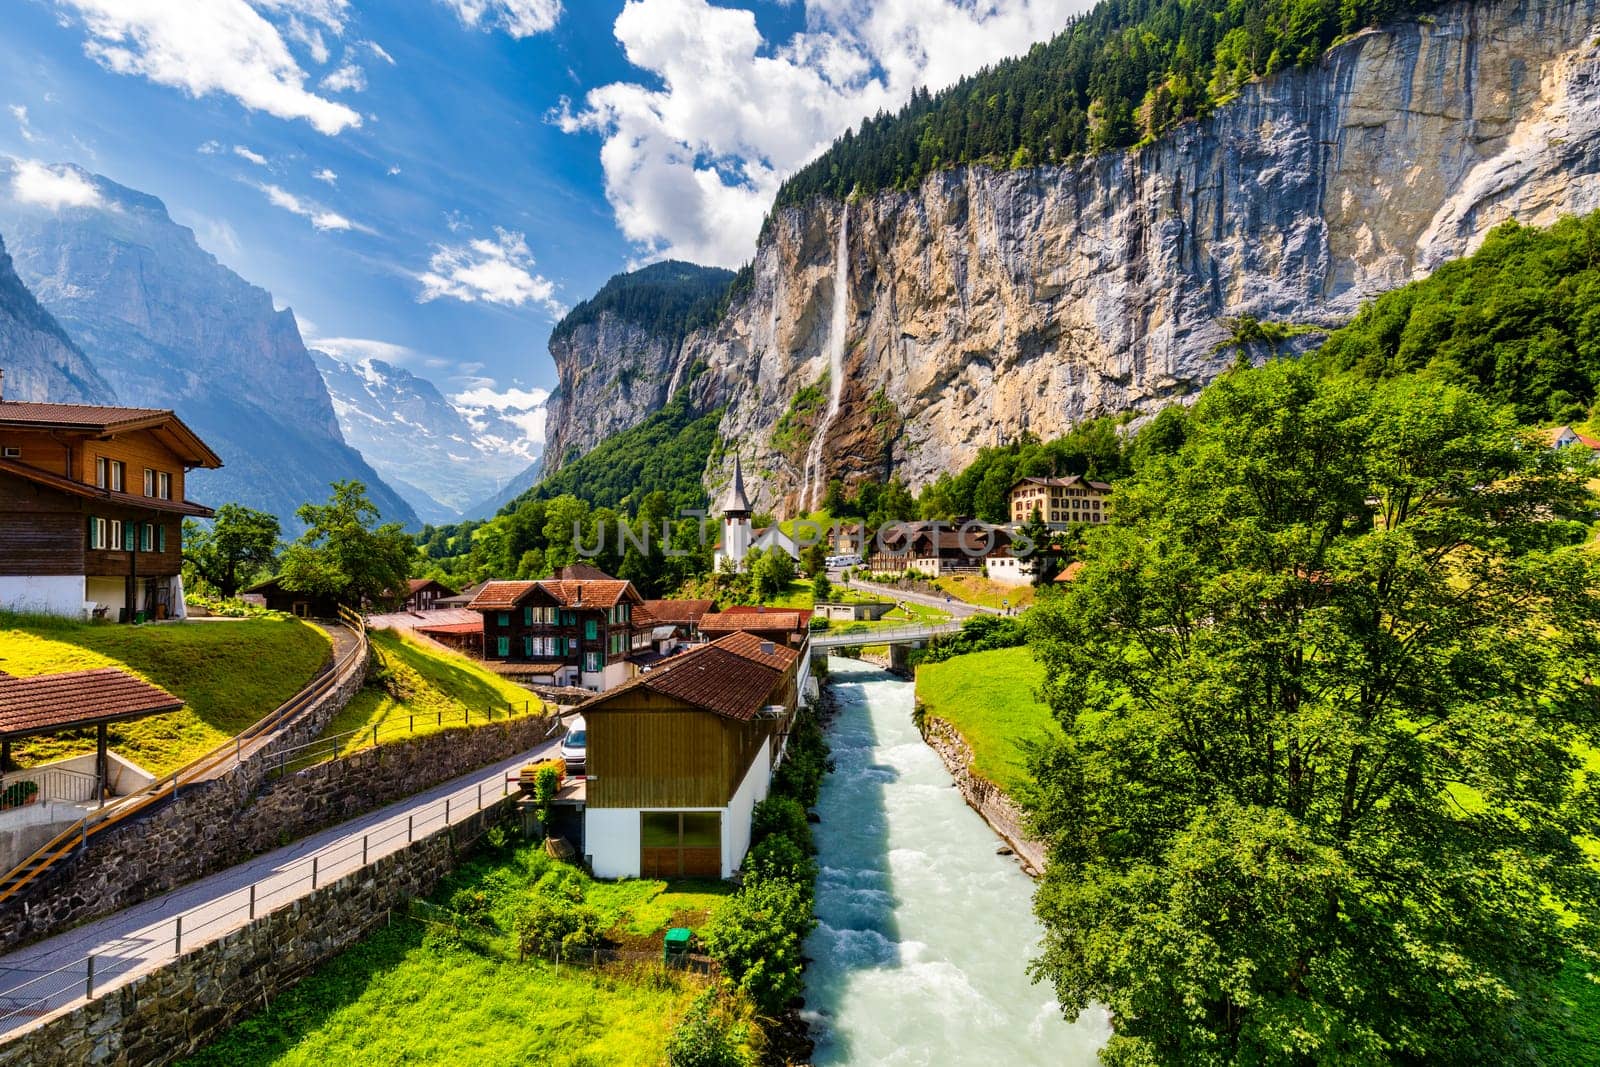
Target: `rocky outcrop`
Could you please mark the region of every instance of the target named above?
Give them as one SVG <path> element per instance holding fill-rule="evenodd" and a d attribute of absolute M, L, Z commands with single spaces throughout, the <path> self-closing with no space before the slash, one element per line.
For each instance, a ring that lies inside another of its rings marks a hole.
<path fill-rule="evenodd" d="M 1017 856 L 1025 872 L 1037 878 L 1046 865 L 1046 850 L 1044 845 L 1028 836 L 1024 816 L 1014 801 L 995 785 L 972 771 L 973 754 L 970 746 L 953 725 L 937 716 L 924 715 L 920 722 L 920 730 L 926 743 L 939 754 L 966 801 L 1005 842 L 1007 847 Z"/>
<path fill-rule="evenodd" d="M 681 375 L 680 340 L 608 311 L 564 334 L 552 336 L 549 347 L 557 369 L 560 384 L 552 399 L 545 455 L 547 471 L 587 451 L 610 436 L 636 425 L 667 402 Z"/>
<path fill-rule="evenodd" d="M 115 391 L 55 320 L 35 298 L 15 272 L 11 258 L 0 239 L 0 371 L 4 371 L 3 394 L 6 399 L 84 403 L 116 403 Z"/>
<path fill-rule="evenodd" d="M 386 517 L 415 525 L 415 513 L 343 439 L 327 389 L 303 343 L 293 311 L 276 309 L 271 294 L 239 277 L 199 246 L 192 231 L 173 222 L 161 200 L 68 165 L 51 171 L 75 192 L 71 202 L 30 199 L 11 175 L 16 165 L 0 158 L 0 225 L 22 280 L 99 369 L 124 404 L 174 409 L 224 458 L 222 470 L 194 472 L 187 483 L 194 498 L 213 505 L 235 500 L 277 514 L 292 531 L 298 526 L 292 514 L 302 502 L 325 500 L 331 480 L 354 478 L 364 481 Z"/>
<path fill-rule="evenodd" d="M 829 476 L 903 475 L 915 487 L 969 462 L 980 448 L 1030 432 L 1055 436 L 1089 415 L 1158 407 L 1191 396 L 1232 361 L 1224 318 L 1235 315 L 1328 326 L 1344 322 L 1363 301 L 1474 249 L 1488 229 L 1509 217 L 1537 225 L 1600 206 L 1600 4 L 1595 0 L 1484 0 L 1442 6 L 1422 18 L 1361 33 L 1331 49 L 1319 62 L 1249 87 L 1207 119 L 1186 124 L 1154 144 L 1069 166 L 999 171 L 974 165 L 934 174 L 915 189 L 777 211 L 756 251 L 752 280 L 719 323 L 689 335 L 677 362 L 708 367 L 693 385 L 704 410 L 727 404 L 722 430 L 742 450 L 755 506 L 762 510 L 812 504 Z M 611 417 L 575 397 L 561 418 L 578 426 Z M 797 391 L 825 381 L 822 405 L 790 413 Z M 810 436 L 826 423 L 826 439 L 813 458 Z M 712 491 L 729 476 L 719 467 L 706 473 Z"/>

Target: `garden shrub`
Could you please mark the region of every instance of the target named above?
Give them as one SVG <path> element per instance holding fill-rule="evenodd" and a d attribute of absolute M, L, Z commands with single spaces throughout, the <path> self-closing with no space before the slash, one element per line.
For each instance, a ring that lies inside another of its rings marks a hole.
<path fill-rule="evenodd" d="M 805 848 L 791 837 L 781 834 L 774 834 L 760 840 L 751 848 L 742 867 L 747 878 L 761 880 L 779 878 L 807 885 L 815 881 L 817 867 Z"/>
<path fill-rule="evenodd" d="M 759 842 L 768 837 L 775 834 L 789 837 L 809 851 L 811 835 L 805 809 L 801 802 L 791 797 L 774 793 L 753 808 L 751 832 L 752 841 Z"/>
<path fill-rule="evenodd" d="M 561 897 L 535 892 L 529 898 L 517 919 L 516 928 L 520 949 L 524 956 L 566 959 L 600 948 L 603 936 L 601 918 L 594 908 Z"/>
<path fill-rule="evenodd" d="M 670 1067 L 741 1067 L 749 1062 L 740 1046 L 738 1027 L 716 1009 L 716 995 L 714 990 L 706 990 L 696 1000 L 674 1029 L 667 1042 L 667 1062 Z"/>
<path fill-rule="evenodd" d="M 748 879 L 739 892 L 725 899 L 715 910 L 702 934 L 707 950 L 721 966 L 726 983 L 748 996 L 760 1011 L 771 1016 L 782 1012 L 803 990 L 803 941 L 815 926 L 810 886 L 782 878 Z"/>

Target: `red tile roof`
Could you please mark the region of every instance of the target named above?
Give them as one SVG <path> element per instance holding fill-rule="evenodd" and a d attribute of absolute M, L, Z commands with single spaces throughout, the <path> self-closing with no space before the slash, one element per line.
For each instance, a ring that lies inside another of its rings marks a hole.
<path fill-rule="evenodd" d="M 483 630 L 483 624 L 481 618 L 477 622 L 457 623 L 444 623 L 414 626 L 417 632 L 427 634 L 465 635 L 474 634 L 481 634 Z"/>
<path fill-rule="evenodd" d="M 802 613 L 797 611 L 770 611 L 762 613 L 725 611 L 704 615 L 699 623 L 701 631 L 708 634 L 727 633 L 750 630 L 767 631 L 799 631 L 805 629 L 806 624 L 802 619 Z"/>
<path fill-rule="evenodd" d="M 1057 575 L 1054 581 L 1058 583 L 1069 583 L 1076 580 L 1085 565 L 1083 561 L 1079 560 L 1070 563 Z"/>
<path fill-rule="evenodd" d="M 610 608 L 625 599 L 643 603 L 628 581 L 615 579 L 597 580 L 571 580 L 547 579 L 536 581 L 495 581 L 486 583 L 468 606 L 472 610 L 484 611 L 507 610 L 520 605 L 526 597 L 536 589 L 541 589 L 565 607 Z"/>
<path fill-rule="evenodd" d="M 621 695 L 642 688 L 668 696 L 722 716 L 740 721 L 751 721 L 770 698 L 800 653 L 765 641 L 751 634 L 736 634 L 676 655 L 647 673 L 583 705 L 586 715 L 591 711 L 604 712 Z M 771 652 L 764 651 L 763 645 L 771 645 Z"/>
<path fill-rule="evenodd" d="M 101 500 L 123 506 L 205 518 L 211 517 L 214 513 L 210 508 L 194 502 L 166 500 L 123 492 L 116 492 L 80 482 L 63 476 L 44 471 L 18 461 L 0 459 L 0 472 L 8 473 L 50 489 L 93 500 Z"/>
<path fill-rule="evenodd" d="M 645 600 L 644 606 L 654 618 L 662 622 L 685 623 L 693 624 L 714 607 L 714 601 L 707 599 L 692 599 L 688 600 Z"/>
<path fill-rule="evenodd" d="M 813 613 L 813 609 L 785 608 L 772 608 L 761 605 L 734 605 L 722 610 L 724 614 L 772 614 L 776 613 L 793 614 L 799 615 L 803 623 L 808 623 Z"/>
<path fill-rule="evenodd" d="M 0 737 L 13 738 L 53 732 L 89 725 L 137 718 L 179 709 L 185 703 L 174 695 L 114 667 L 26 677 L 0 676 Z"/>
<path fill-rule="evenodd" d="M 198 466 L 213 468 L 222 466 L 221 460 L 171 409 L 132 408 L 97 405 L 0 401 L 0 425 L 31 429 L 54 429 L 101 434 L 130 432 L 143 429 L 158 430 L 169 434 L 174 438 L 167 443 L 188 454 L 181 457 Z"/>

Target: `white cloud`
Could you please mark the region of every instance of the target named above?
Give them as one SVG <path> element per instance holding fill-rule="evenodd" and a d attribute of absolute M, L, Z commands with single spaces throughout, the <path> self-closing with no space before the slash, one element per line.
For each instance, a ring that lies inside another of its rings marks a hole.
<path fill-rule="evenodd" d="M 326 63 L 330 56 L 330 51 L 319 29 L 313 26 L 309 26 L 297 17 L 290 17 L 286 23 L 285 31 L 290 40 L 303 46 L 313 62 L 319 65 Z"/>
<path fill-rule="evenodd" d="M 561 0 L 441 0 L 454 11 L 461 22 L 468 27 L 480 27 L 486 30 L 494 28 L 502 29 L 514 38 L 523 38 L 547 31 L 554 27 L 562 12 Z"/>
<path fill-rule="evenodd" d="M 259 188 L 273 205 L 310 221 L 314 228 L 320 231 L 346 231 L 354 229 L 370 232 L 366 227 L 359 226 L 344 216 L 293 194 L 274 184 L 261 184 Z"/>
<path fill-rule="evenodd" d="M 491 379 L 479 378 L 470 380 L 468 388 L 450 397 L 450 401 L 474 429 L 482 432 L 488 424 L 487 414 L 491 413 L 518 429 L 528 441 L 543 443 L 545 436 L 547 390 L 539 389 L 525 389 L 514 386 L 501 391 Z"/>
<path fill-rule="evenodd" d="M 202 247 L 211 252 L 220 259 L 230 258 L 237 259 L 242 250 L 242 244 L 236 232 L 227 221 L 205 217 L 196 220 L 193 226 L 197 234 L 197 238 Z"/>
<path fill-rule="evenodd" d="M 198 153 L 208 155 L 216 155 L 221 153 L 224 149 L 220 142 L 214 139 L 204 142 L 196 148 Z"/>
<path fill-rule="evenodd" d="M 374 57 L 380 59 L 391 66 L 397 65 L 395 59 L 379 44 L 371 39 L 360 42 L 360 45 L 370 52 Z"/>
<path fill-rule="evenodd" d="M 339 176 L 329 168 L 325 167 L 313 172 L 311 176 L 316 180 L 323 182 L 331 186 L 336 184 Z"/>
<path fill-rule="evenodd" d="M 142 76 L 158 84 L 178 88 L 197 98 L 217 92 L 232 97 L 246 108 L 288 120 L 303 119 L 324 134 L 332 135 L 361 123 L 361 116 L 351 108 L 305 89 L 306 72 L 296 62 L 278 29 L 244 0 L 210 0 L 196 4 L 176 4 L 161 0 L 56 0 L 81 14 L 87 34 L 84 51 L 107 69 L 120 74 Z M 312 16 L 332 27 L 338 24 L 346 5 L 340 0 L 256 0 L 263 9 Z"/>
<path fill-rule="evenodd" d="M 401 172 L 401 167 L 397 164 L 395 164 L 390 166 L 386 172 L 388 176 L 398 176 Z"/>
<path fill-rule="evenodd" d="M 11 190 L 12 198 L 20 203 L 36 205 L 55 212 L 67 207 L 98 207 L 102 202 L 99 191 L 80 170 L 66 166 L 51 166 L 38 161 L 16 159 L 14 163 Z"/>
<path fill-rule="evenodd" d="M 257 166 L 265 167 L 269 164 L 266 157 L 243 145 L 235 145 L 232 150 L 233 154 Z"/>
<path fill-rule="evenodd" d="M 352 62 L 345 60 L 340 66 L 323 78 L 319 84 L 322 89 L 331 92 L 364 91 L 367 85 L 364 69 Z"/>
<path fill-rule="evenodd" d="M 320 23 L 336 34 L 342 31 L 348 15 L 349 0 L 250 0 L 258 9 L 308 18 Z"/>
<path fill-rule="evenodd" d="M 564 310 L 554 296 L 554 283 L 533 272 L 534 262 L 523 234 L 496 227 L 494 239 L 475 238 L 462 245 L 436 244 L 429 261 L 429 269 L 417 275 L 423 287 L 418 301 L 426 302 L 442 297 L 450 297 L 469 303 L 479 301 L 507 306 L 521 306 L 530 302 L 542 305 L 553 314 L 562 314 Z"/>
<path fill-rule="evenodd" d="M 714 6 L 706 0 L 629 0 L 613 27 L 630 63 L 651 75 L 651 84 L 617 83 L 593 89 L 576 112 L 565 104 L 550 117 L 566 131 L 595 130 L 604 136 L 600 157 L 618 227 L 646 253 L 734 266 L 749 258 L 765 212 L 782 180 L 864 116 L 900 106 L 919 85 L 939 88 L 1055 33 L 1091 0 L 884 0 L 867 6 L 856 0 L 807 0 L 807 29 L 780 43 L 764 40 L 750 11 Z"/>
<path fill-rule="evenodd" d="M 20 134 L 25 142 L 32 143 L 38 141 L 38 136 L 33 130 L 30 122 L 28 109 L 25 105 L 11 104 L 8 109 L 17 124 Z"/>
<path fill-rule="evenodd" d="M 342 362 L 356 365 L 368 360 L 375 359 L 392 364 L 401 365 L 420 359 L 422 354 L 407 346 L 370 338 L 344 337 L 312 337 L 313 330 L 305 329 L 307 345 L 325 352 Z"/>

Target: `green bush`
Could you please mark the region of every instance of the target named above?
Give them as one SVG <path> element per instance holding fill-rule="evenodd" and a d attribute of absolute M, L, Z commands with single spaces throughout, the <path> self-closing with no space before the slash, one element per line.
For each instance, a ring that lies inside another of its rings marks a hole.
<path fill-rule="evenodd" d="M 804 844 L 784 834 L 774 834 L 759 840 L 750 850 L 743 864 L 745 878 L 754 880 L 785 879 L 805 885 L 813 884 L 817 873 L 817 867 Z"/>
<path fill-rule="evenodd" d="M 705 990 L 673 1030 L 667 1045 L 667 1062 L 670 1067 L 741 1067 L 748 1062 L 739 1045 L 737 1028 L 716 1011 L 716 993 L 712 990 Z"/>
<path fill-rule="evenodd" d="M 524 956 L 544 958 L 568 958 L 595 950 L 601 946 L 603 930 L 600 917 L 594 909 L 566 898 L 536 892 L 530 896 L 517 920 L 516 928 L 520 949 Z"/>
<path fill-rule="evenodd" d="M 702 934 L 707 950 L 723 968 L 724 979 L 730 986 L 749 997 L 759 1010 L 768 1015 L 780 1014 L 803 990 L 803 941 L 815 926 L 810 886 L 781 878 L 748 880 L 742 889 L 718 906 Z"/>
<path fill-rule="evenodd" d="M 774 834 L 788 837 L 809 851 L 811 835 L 804 805 L 790 796 L 774 794 L 757 804 L 752 813 L 751 839 L 757 843 Z"/>
<path fill-rule="evenodd" d="M 791 731 L 786 758 L 774 777 L 773 793 L 793 798 L 804 808 L 814 807 L 817 802 L 821 783 L 828 770 L 828 747 L 821 728 L 814 715 L 802 714 L 796 719 Z"/>

